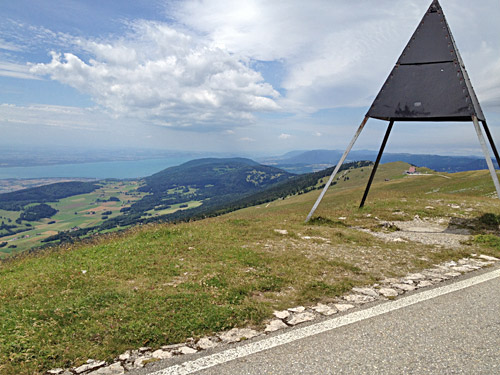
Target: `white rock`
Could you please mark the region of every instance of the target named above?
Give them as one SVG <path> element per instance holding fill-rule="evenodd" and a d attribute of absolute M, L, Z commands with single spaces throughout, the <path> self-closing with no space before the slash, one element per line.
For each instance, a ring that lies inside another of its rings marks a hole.
<path fill-rule="evenodd" d="M 149 347 L 141 347 L 138 349 L 140 353 L 144 353 L 151 350 L 151 348 Z"/>
<path fill-rule="evenodd" d="M 385 297 L 394 297 L 398 296 L 398 292 L 395 290 L 391 288 L 381 288 L 379 291 L 380 294 Z"/>
<path fill-rule="evenodd" d="M 465 265 L 461 266 L 457 266 L 452 268 L 453 271 L 457 272 L 466 273 L 471 271 L 474 270 L 473 268 Z"/>
<path fill-rule="evenodd" d="M 55 368 L 57 369 L 52 369 L 47 371 L 47 374 L 56 375 L 62 374 L 65 370 L 61 368 Z"/>
<path fill-rule="evenodd" d="M 358 288 L 356 287 L 351 290 L 354 291 L 354 292 L 369 296 L 376 298 L 379 296 L 377 292 L 374 289 L 370 288 Z"/>
<path fill-rule="evenodd" d="M 189 347 L 187 346 L 182 346 L 176 351 L 180 354 L 184 355 L 189 354 L 193 354 L 197 352 L 197 350 Z"/>
<path fill-rule="evenodd" d="M 334 307 L 330 306 L 319 303 L 316 306 L 312 307 L 313 310 L 320 314 L 327 316 L 329 316 L 337 313 L 339 311 Z"/>
<path fill-rule="evenodd" d="M 199 340 L 198 341 L 196 345 L 201 349 L 204 350 L 216 347 L 217 346 L 217 342 L 212 341 L 211 339 L 207 337 L 204 337 Z"/>
<path fill-rule="evenodd" d="M 89 371 L 94 370 L 105 365 L 107 363 L 104 361 L 97 361 L 90 359 L 89 359 L 86 364 L 80 366 L 74 369 L 75 374 L 80 374 Z"/>
<path fill-rule="evenodd" d="M 419 282 L 417 286 L 419 288 L 421 288 L 431 286 L 434 284 L 431 281 L 427 280 L 423 280 Z"/>
<path fill-rule="evenodd" d="M 375 299 L 374 297 L 365 295 L 364 295 L 353 294 L 349 295 L 342 297 L 348 302 L 356 304 L 362 304 L 374 301 Z"/>
<path fill-rule="evenodd" d="M 499 261 L 500 259 L 499 259 L 495 257 L 482 254 L 478 256 L 480 257 L 479 258 L 489 261 Z"/>
<path fill-rule="evenodd" d="M 88 375 L 123 375 L 125 372 L 125 370 L 119 362 L 115 363 L 114 362 L 111 366 L 103 367 L 95 371 L 88 373 Z"/>
<path fill-rule="evenodd" d="M 426 278 L 423 274 L 419 273 L 415 273 L 406 276 L 405 279 L 410 280 L 424 280 Z"/>
<path fill-rule="evenodd" d="M 346 220 L 346 217 L 338 217 L 338 220 Z"/>
<path fill-rule="evenodd" d="M 408 284 L 400 283 L 396 283 L 398 284 L 392 284 L 392 287 L 400 289 L 406 291 L 411 291 L 416 289 L 415 286 Z"/>
<path fill-rule="evenodd" d="M 287 235 L 288 233 L 288 231 L 287 230 L 275 229 L 274 228 L 274 232 L 284 235 Z"/>
<path fill-rule="evenodd" d="M 285 319 L 289 317 L 290 316 L 290 312 L 288 310 L 285 310 L 281 311 L 274 311 L 273 314 L 276 318 L 281 319 Z"/>
<path fill-rule="evenodd" d="M 289 312 L 296 313 L 301 313 L 305 311 L 305 307 L 303 306 L 297 306 L 299 307 L 289 308 L 288 310 Z"/>
<path fill-rule="evenodd" d="M 461 273 L 459 272 L 455 272 L 451 271 L 453 272 L 448 272 L 443 275 L 453 278 L 454 277 L 462 276 L 461 275 Z"/>
<path fill-rule="evenodd" d="M 314 313 L 308 312 L 303 312 L 295 314 L 289 319 L 287 321 L 288 324 L 293 326 L 302 323 L 316 319 Z"/>
<path fill-rule="evenodd" d="M 409 241 L 402 239 L 404 238 L 398 237 L 394 238 L 391 240 L 394 242 L 400 242 L 405 243 Z"/>
<path fill-rule="evenodd" d="M 278 330 L 283 329 L 288 327 L 282 320 L 278 319 L 275 319 L 271 321 L 266 325 L 265 332 L 273 332 Z"/>
<path fill-rule="evenodd" d="M 222 342 L 229 343 L 241 341 L 243 339 L 249 339 L 251 338 L 259 335 L 259 332 L 256 331 L 251 329 L 245 328 L 240 329 L 238 328 L 234 328 L 229 331 L 222 333 L 218 335 Z"/>
<path fill-rule="evenodd" d="M 344 312 L 355 307 L 354 305 L 348 304 L 334 304 L 335 308 L 340 312 Z"/>
<path fill-rule="evenodd" d="M 134 364 L 133 363 L 134 368 L 140 368 L 144 367 L 145 364 L 143 363 L 147 360 L 152 358 L 148 356 L 142 356 L 135 359 Z"/>
<path fill-rule="evenodd" d="M 161 347 L 162 350 L 174 350 L 179 348 L 185 345 L 186 344 L 180 343 L 176 344 L 174 344 L 162 346 Z"/>
<path fill-rule="evenodd" d="M 163 349 L 158 349 L 151 354 L 152 358 L 161 359 L 167 359 L 172 357 L 173 356 L 171 352 L 162 350 Z"/>
<path fill-rule="evenodd" d="M 120 355 L 119 355 L 118 359 L 121 361 L 125 361 L 129 359 L 130 359 L 130 351 L 126 351 L 126 352 Z"/>

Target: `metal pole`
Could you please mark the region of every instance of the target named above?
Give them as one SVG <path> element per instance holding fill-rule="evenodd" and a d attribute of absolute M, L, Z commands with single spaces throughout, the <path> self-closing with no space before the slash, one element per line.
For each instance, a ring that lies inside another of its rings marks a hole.
<path fill-rule="evenodd" d="M 373 180 L 385 147 L 390 133 L 392 129 L 394 122 L 395 121 L 391 120 L 387 129 L 380 149 L 372 171 L 367 185 L 361 202 L 359 208 L 363 207 Z"/>
<path fill-rule="evenodd" d="M 477 117 L 473 115 L 472 118 L 476 132 L 484 154 L 487 164 L 497 192 L 497 195 L 500 199 L 500 186 L 490 155 L 489 151 L 487 147 L 486 142 L 482 133 Z"/>
<path fill-rule="evenodd" d="M 338 171 L 345 160 L 347 156 L 361 132 L 369 118 L 370 117 L 366 116 L 361 123 L 355 134 L 344 153 L 337 164 L 336 167 L 315 203 L 307 217 L 305 221 L 307 223 L 311 218 L 320 203 Z"/>
<path fill-rule="evenodd" d="M 485 120 L 483 121 L 481 121 L 485 130 L 486 135 L 489 141 L 494 154 L 498 165 L 499 165 L 500 168 L 500 158 L 497 149 L 495 145 L 492 137 L 488 127 Z"/>

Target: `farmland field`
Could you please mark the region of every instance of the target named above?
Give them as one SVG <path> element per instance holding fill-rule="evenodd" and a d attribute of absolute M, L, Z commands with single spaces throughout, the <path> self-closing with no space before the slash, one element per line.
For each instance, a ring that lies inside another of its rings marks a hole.
<path fill-rule="evenodd" d="M 58 211 L 53 217 L 30 222 L 31 226 L 27 226 L 25 221 L 17 225 L 17 229 L 26 229 L 21 232 L 9 235 L 4 230 L 0 230 L 0 242 L 8 242 L 5 246 L 0 249 L 0 258 L 29 249 L 35 246 L 41 245 L 43 240 L 62 231 L 69 231 L 98 225 L 106 219 L 119 215 L 122 208 L 129 206 L 147 194 L 135 191 L 140 185 L 140 181 L 124 181 L 106 180 L 99 182 L 102 186 L 93 192 L 64 198 L 56 202 L 48 202 L 49 205 Z M 0 210 L 0 220 L 9 224 L 14 223 L 19 217 L 22 211 L 12 211 Z"/>

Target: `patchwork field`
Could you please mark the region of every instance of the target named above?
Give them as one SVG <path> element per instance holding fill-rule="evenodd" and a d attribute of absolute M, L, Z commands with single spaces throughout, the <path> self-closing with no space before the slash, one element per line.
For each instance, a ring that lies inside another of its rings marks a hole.
<path fill-rule="evenodd" d="M 129 207 L 134 202 L 140 199 L 146 194 L 135 191 L 140 183 L 136 181 L 118 181 L 108 180 L 102 182 L 102 187 L 91 193 L 78 195 L 62 199 L 57 202 L 48 202 L 49 205 L 58 211 L 53 217 L 27 223 L 23 221 L 18 227 L 26 231 L 7 236 L 5 230 L 0 231 L 0 242 L 7 242 L 6 246 L 0 248 L 0 258 L 15 253 L 21 252 L 41 244 L 43 240 L 62 231 L 68 231 L 98 225 L 108 218 L 119 215 L 122 208 Z M 19 218 L 21 211 L 12 211 L 0 210 L 0 220 L 6 221 L 10 220 L 14 223 Z M 110 201 L 111 197 L 117 198 Z M 30 223 L 31 227 L 26 225 Z"/>

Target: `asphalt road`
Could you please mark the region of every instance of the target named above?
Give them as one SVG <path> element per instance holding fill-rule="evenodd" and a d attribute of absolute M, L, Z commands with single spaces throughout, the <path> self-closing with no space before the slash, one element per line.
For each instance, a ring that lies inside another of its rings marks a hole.
<path fill-rule="evenodd" d="M 188 372 L 185 364 L 151 373 L 157 375 L 184 373 L 228 375 L 241 374 L 500 374 L 500 271 L 498 266 L 476 276 L 472 275 L 465 281 L 489 274 L 495 276 L 490 280 L 440 295 L 441 287 L 411 295 L 364 310 L 368 314 L 357 321 L 302 338 L 294 339 L 289 342 L 247 355 L 241 354 L 238 358 L 198 371 L 195 363 Z M 285 340 L 287 333 L 283 333 L 257 341 L 254 345 L 265 346 L 266 340 Z M 411 303 L 407 306 L 399 307 L 393 304 L 404 304 L 404 299 L 420 298 L 425 300 Z M 185 359 L 201 359 L 210 362 L 210 352 Z M 340 318 L 355 317 L 364 311 L 359 311 Z M 372 310 L 380 312 L 372 316 L 368 313 Z M 242 351 L 249 344 L 241 345 Z M 429 296 L 434 290 L 437 296 Z M 388 308 L 386 313 L 379 309 Z M 314 328 L 314 324 L 306 328 Z"/>

